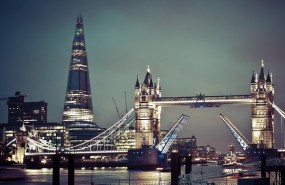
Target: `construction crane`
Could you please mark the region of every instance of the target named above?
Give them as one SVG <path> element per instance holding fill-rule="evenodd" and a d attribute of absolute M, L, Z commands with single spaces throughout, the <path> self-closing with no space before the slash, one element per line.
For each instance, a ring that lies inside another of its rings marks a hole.
<path fill-rule="evenodd" d="M 125 104 L 126 114 L 128 111 L 127 103 L 126 90 L 125 92 Z"/>
<path fill-rule="evenodd" d="M 116 110 L 119 118 L 120 120 L 122 117 L 119 112 L 118 108 L 115 101 L 114 97 L 112 97 Z"/>

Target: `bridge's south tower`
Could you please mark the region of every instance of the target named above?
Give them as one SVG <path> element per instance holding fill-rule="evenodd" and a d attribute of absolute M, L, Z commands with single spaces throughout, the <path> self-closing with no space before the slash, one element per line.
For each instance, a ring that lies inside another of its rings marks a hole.
<path fill-rule="evenodd" d="M 152 75 L 150 72 L 149 65 L 147 71 L 144 81 L 140 85 L 138 77 L 135 86 L 135 108 L 136 120 L 135 129 L 136 137 L 135 135 L 136 143 L 136 148 L 140 148 L 143 146 L 152 146 L 156 145 L 159 141 L 160 125 L 160 121 L 161 107 L 153 105 L 152 102 L 153 98 L 161 97 L 161 88 L 160 83 L 158 78 L 158 84 L 154 83 L 153 84 Z"/>
<path fill-rule="evenodd" d="M 260 74 L 252 74 L 251 85 L 251 91 L 252 103 L 251 107 L 252 113 L 252 144 L 256 144 L 257 148 L 261 148 L 272 149 L 275 142 L 274 139 L 274 110 L 272 106 L 274 99 L 274 85 L 272 79 L 272 75 L 268 73 L 266 77 L 264 70 L 264 65 L 262 60 Z"/>

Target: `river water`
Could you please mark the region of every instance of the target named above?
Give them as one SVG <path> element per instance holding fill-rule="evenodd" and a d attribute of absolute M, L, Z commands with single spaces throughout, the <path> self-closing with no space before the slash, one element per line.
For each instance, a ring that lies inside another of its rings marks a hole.
<path fill-rule="evenodd" d="M 146 185 L 158 184 L 162 185 L 166 184 L 170 184 L 171 174 L 170 172 L 150 171 L 129 171 L 124 167 L 111 168 L 95 168 L 94 170 L 86 169 L 75 169 L 75 185 L 90 185 L 92 180 L 95 185 L 129 185 L 127 184 L 136 185 Z M 26 177 L 20 180 L 10 181 L 0 181 L 0 185 L 52 185 L 52 169 L 44 168 L 42 169 L 24 169 L 19 172 Z M 237 185 L 237 178 L 233 176 L 231 177 L 218 177 L 222 175 L 223 170 L 221 166 L 200 166 L 196 165 L 192 167 L 193 175 L 194 179 L 197 180 L 205 179 L 209 182 L 214 182 L 218 185 L 223 185 L 227 183 L 229 185 Z M 60 169 L 60 185 L 68 185 L 68 173 L 67 169 Z M 182 166 L 182 174 L 184 174 L 184 169 Z M 219 178 L 211 178 L 213 177 L 217 177 Z"/>

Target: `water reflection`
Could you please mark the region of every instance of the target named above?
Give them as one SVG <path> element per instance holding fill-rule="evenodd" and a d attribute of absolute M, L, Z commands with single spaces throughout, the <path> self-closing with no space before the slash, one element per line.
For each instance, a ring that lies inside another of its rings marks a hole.
<path fill-rule="evenodd" d="M 87 169 L 75 169 L 75 184 L 86 185 L 90 185 L 92 180 L 96 185 L 103 184 L 113 184 L 111 185 L 120 184 L 120 185 L 127 184 L 152 183 L 157 182 L 155 183 L 162 182 L 159 184 L 169 184 L 171 177 L 171 172 L 149 171 L 128 171 L 126 167 L 118 167 L 116 168 L 94 168 L 93 170 Z M 198 179 L 204 178 L 210 182 L 221 182 L 236 183 L 237 179 L 228 177 L 221 177 L 222 173 L 222 168 L 219 166 L 192 166 L 193 174 L 193 178 Z M 26 178 L 22 180 L 20 184 L 25 185 L 41 185 L 52 184 L 52 169 L 44 168 L 42 169 L 25 169 L 24 171 Z M 68 173 L 67 169 L 60 168 L 60 184 L 67 184 Z M 18 185 L 19 181 L 10 182 L 6 182 L 3 184 L 12 185 Z M 184 174 L 184 167 L 182 167 L 181 173 Z"/>

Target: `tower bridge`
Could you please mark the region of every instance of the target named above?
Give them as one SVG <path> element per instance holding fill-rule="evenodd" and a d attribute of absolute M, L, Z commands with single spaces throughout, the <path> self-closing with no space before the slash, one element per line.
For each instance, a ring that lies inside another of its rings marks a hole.
<path fill-rule="evenodd" d="M 18 143 L 27 142 L 22 146 L 26 146 L 25 153 L 26 156 L 46 155 L 52 155 L 57 153 L 72 154 L 92 154 L 96 155 L 111 154 L 127 154 L 129 149 L 140 149 L 146 146 L 150 148 L 157 148 L 161 153 L 166 153 L 170 145 L 184 125 L 189 117 L 185 115 L 181 116 L 167 135 L 163 138 L 160 137 L 161 112 L 163 107 L 178 106 L 187 106 L 191 108 L 212 107 L 219 107 L 223 105 L 243 104 L 251 106 L 251 126 L 252 138 L 250 143 L 226 116 L 220 115 L 221 119 L 225 122 L 231 132 L 241 145 L 245 151 L 251 145 L 255 145 L 257 149 L 274 149 L 275 140 L 274 139 L 274 108 L 285 119 L 285 114 L 274 102 L 274 85 L 272 81 L 272 76 L 268 73 L 267 78 L 264 73 L 264 65 L 262 63 L 259 75 L 253 73 L 250 85 L 251 93 L 242 95 L 229 95 L 207 96 L 201 93 L 195 96 L 173 97 L 162 97 L 161 85 L 159 79 L 157 84 L 152 82 L 152 76 L 148 67 L 144 81 L 140 85 L 138 77 L 135 86 L 135 106 L 120 120 L 101 134 L 89 140 L 79 144 L 67 147 L 58 148 L 54 145 L 49 144 L 43 141 L 28 137 L 28 134 L 22 134 Z M 134 125 L 135 131 L 135 146 L 127 148 L 119 148 L 118 142 L 120 137 L 131 125 Z M 17 144 L 18 148 L 21 148 L 21 144 Z"/>
<path fill-rule="evenodd" d="M 263 60 L 261 65 L 260 74 L 253 73 L 250 83 L 250 94 L 236 95 L 227 95 L 207 96 L 201 93 L 195 96 L 173 97 L 163 97 L 160 79 L 155 83 L 152 77 L 149 66 L 142 84 L 137 77 L 135 84 L 134 108 L 108 129 L 104 131 L 94 123 L 93 109 L 89 79 L 89 75 L 82 16 L 77 17 L 75 33 L 72 46 L 72 50 L 67 88 L 62 121 L 69 127 L 66 146 L 59 149 L 59 151 L 68 154 L 72 152 L 76 154 L 89 153 L 103 153 L 108 151 L 110 153 L 125 152 L 129 149 L 156 148 L 161 149 L 165 153 L 169 145 L 181 129 L 185 122 L 189 117 L 184 115 L 177 121 L 173 127 L 165 137 L 161 138 L 160 134 L 161 128 L 161 113 L 163 107 L 178 106 L 187 106 L 192 108 L 211 107 L 219 107 L 223 105 L 240 104 L 251 105 L 251 130 L 252 134 L 251 143 L 259 149 L 273 149 L 275 144 L 274 135 L 274 108 L 285 118 L 285 113 L 274 104 L 274 85 L 271 73 L 265 74 Z M 45 142 L 36 140 L 35 138 L 29 138 L 28 134 L 22 133 L 17 138 L 17 146 L 19 149 L 19 156 L 23 154 L 23 146 L 28 146 L 25 151 L 26 155 L 35 155 L 56 153 L 58 148 Z M 128 127 L 134 123 L 135 137 L 135 146 L 130 146 L 126 142 L 125 147 L 119 146 L 120 137 L 128 128 Z M 232 132 L 236 138 L 241 139 L 240 134 L 227 119 L 223 117 Z M 95 134 L 96 137 L 92 138 Z"/>
<path fill-rule="evenodd" d="M 149 65 L 143 83 L 139 83 L 138 77 L 135 84 L 135 102 L 136 122 L 135 126 L 136 140 L 136 149 L 146 145 L 150 146 L 154 146 L 162 140 L 159 137 L 162 107 L 177 106 L 188 106 L 192 108 L 209 107 L 220 107 L 221 105 L 240 104 L 251 105 L 251 127 L 252 137 L 251 144 L 256 145 L 257 148 L 269 149 L 273 149 L 275 144 L 274 135 L 274 108 L 282 115 L 283 111 L 274 104 L 274 86 L 272 78 L 272 74 L 268 72 L 267 76 L 264 71 L 264 64 L 262 60 L 260 73 L 253 74 L 250 83 L 250 94 L 238 95 L 227 95 L 207 96 L 201 93 L 195 96 L 175 97 L 162 97 L 162 92 L 159 78 L 157 84 L 153 82 L 152 76 Z"/>

